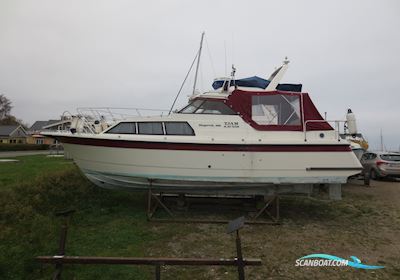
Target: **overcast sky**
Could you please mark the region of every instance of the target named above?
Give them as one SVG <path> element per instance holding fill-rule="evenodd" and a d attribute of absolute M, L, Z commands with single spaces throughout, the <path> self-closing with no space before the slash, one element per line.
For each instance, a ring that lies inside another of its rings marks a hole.
<path fill-rule="evenodd" d="M 212 0 L 193 1 L 67 0 L 34 0 L 30 1 L 0 0 L 0 92 L 13 101 L 13 114 L 31 124 L 35 121 L 58 118 L 64 110 L 74 111 L 76 107 L 91 106 L 169 108 L 198 48 L 201 32 L 206 32 L 198 90 L 210 90 L 213 77 L 225 75 L 225 68 L 229 73 L 232 62 L 236 65 L 238 78 L 256 75 L 267 78 L 287 55 L 291 65 L 282 82 L 303 83 L 303 91 L 308 91 L 321 114 L 328 112 L 328 119 L 343 118 L 348 107 L 356 113 L 359 129 L 367 138 L 373 148 L 378 148 L 381 128 L 387 149 L 400 149 L 400 1 L 345 1 L 224 1 Z M 178 102 L 178 107 L 184 105 L 191 90 L 192 77 Z"/>

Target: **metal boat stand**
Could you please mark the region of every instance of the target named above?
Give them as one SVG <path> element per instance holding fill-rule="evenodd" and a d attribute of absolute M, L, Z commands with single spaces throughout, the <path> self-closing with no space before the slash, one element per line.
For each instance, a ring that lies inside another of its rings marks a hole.
<path fill-rule="evenodd" d="M 154 222 L 188 223 L 201 223 L 224 224 L 230 221 L 227 219 L 205 219 L 183 218 L 177 217 L 176 212 L 171 209 L 167 202 L 168 200 L 175 199 L 177 207 L 181 210 L 189 210 L 191 205 L 202 203 L 209 206 L 213 205 L 217 205 L 222 209 L 222 201 L 229 205 L 230 204 L 225 202 L 228 200 L 239 202 L 245 201 L 252 205 L 251 212 L 255 212 L 252 216 L 247 218 L 245 221 L 246 224 L 261 225 L 278 225 L 280 216 L 279 211 L 279 195 L 274 195 L 267 197 L 246 197 L 240 196 L 230 197 L 226 196 L 222 197 L 215 197 L 172 193 L 165 193 L 149 188 L 147 198 L 147 220 Z M 162 209 L 168 214 L 169 218 L 156 218 L 155 215 L 159 209 Z M 261 219 L 266 216 L 270 219 L 269 220 Z M 256 207 L 262 202 L 261 207 Z M 242 212 L 244 207 L 241 207 Z"/>
<path fill-rule="evenodd" d="M 161 268 L 165 266 L 232 266 L 237 267 L 239 280 L 245 280 L 245 267 L 250 266 L 262 266 L 262 261 L 258 258 L 243 258 L 241 241 L 239 231 L 244 225 L 244 217 L 240 217 L 229 222 L 227 229 L 228 234 L 236 233 L 236 248 L 237 256 L 231 259 L 221 258 L 179 258 L 157 257 L 115 257 L 93 256 L 70 256 L 65 254 L 65 248 L 67 237 L 68 223 L 73 210 L 68 210 L 57 213 L 57 216 L 65 217 L 62 225 L 59 246 L 59 250 L 57 255 L 49 256 L 39 256 L 35 259 L 41 263 L 55 265 L 55 272 L 52 278 L 54 280 L 61 280 L 63 266 L 68 265 L 85 265 L 89 264 L 96 265 L 130 265 L 135 266 L 139 265 L 148 266 L 154 266 L 155 270 L 154 276 L 156 280 L 161 280 Z"/>

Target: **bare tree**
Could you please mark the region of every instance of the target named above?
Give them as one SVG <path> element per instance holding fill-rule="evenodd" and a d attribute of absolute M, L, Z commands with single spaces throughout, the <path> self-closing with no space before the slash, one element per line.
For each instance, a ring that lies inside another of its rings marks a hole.
<path fill-rule="evenodd" d="M 28 124 L 23 122 L 21 119 L 17 119 L 15 116 L 11 115 L 12 104 L 10 100 L 4 95 L 0 93 L 0 125 L 21 125 L 26 129 L 27 129 L 29 125 Z"/>
<path fill-rule="evenodd" d="M 0 95 L 0 120 L 2 120 L 8 116 L 9 116 L 12 108 L 11 103 L 11 102 L 5 95 L 1 94 Z"/>

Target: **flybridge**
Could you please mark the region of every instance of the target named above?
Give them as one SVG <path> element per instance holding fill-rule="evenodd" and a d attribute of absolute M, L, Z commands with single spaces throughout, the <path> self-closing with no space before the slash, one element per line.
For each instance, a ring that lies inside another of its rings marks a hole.
<path fill-rule="evenodd" d="M 267 80 L 256 76 L 243 79 L 235 79 L 236 68 L 232 67 L 231 78 L 222 78 L 214 80 L 213 87 L 215 91 L 191 96 L 189 104 L 178 113 L 195 114 L 214 114 L 227 115 L 238 114 L 248 124 L 255 129 L 261 131 L 298 131 L 327 130 L 333 130 L 332 126 L 327 122 L 321 116 L 307 93 L 301 93 L 302 84 L 281 84 L 279 83 L 287 69 L 289 62 L 286 57 L 282 66 L 275 70 Z M 219 98 L 221 96 L 225 97 L 223 99 Z"/>
<path fill-rule="evenodd" d="M 307 93 L 302 93 L 302 84 L 279 84 L 288 68 L 289 61 L 286 57 L 282 65 L 273 72 L 268 79 L 264 79 L 257 76 L 241 79 L 235 79 L 236 68 L 232 66 L 231 77 L 221 78 L 215 79 L 212 86 L 215 91 L 194 95 L 190 98 L 190 103 L 179 113 L 204 114 L 220 114 L 224 115 L 237 114 L 248 124 L 255 129 L 261 131 L 300 131 L 325 130 L 333 130 L 332 126 L 321 116 Z M 224 99 L 217 99 L 222 95 Z"/>
<path fill-rule="evenodd" d="M 283 77 L 288 67 L 289 61 L 286 57 L 282 65 L 278 68 L 272 73 L 268 79 L 264 79 L 260 77 L 256 76 L 240 79 L 235 79 L 236 68 L 233 65 L 232 68 L 231 77 L 219 78 L 215 79 L 212 85 L 213 89 L 217 91 L 224 92 L 231 92 L 235 89 L 252 90 L 275 91 L 302 92 L 302 84 L 280 84 L 280 81 Z"/>
<path fill-rule="evenodd" d="M 225 86 L 229 85 L 229 87 L 233 86 L 234 87 L 244 87 L 253 88 L 266 89 L 271 82 L 258 76 L 248 77 L 249 78 L 238 79 L 234 80 L 226 78 L 221 78 L 215 79 L 212 85 L 213 89 L 216 90 L 221 89 Z M 297 92 L 301 92 L 302 88 L 302 84 L 278 84 L 275 90 L 284 91 Z"/>

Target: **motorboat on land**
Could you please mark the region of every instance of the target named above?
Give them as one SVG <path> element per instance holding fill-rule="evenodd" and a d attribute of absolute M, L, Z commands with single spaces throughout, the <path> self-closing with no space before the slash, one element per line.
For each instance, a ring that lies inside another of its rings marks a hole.
<path fill-rule="evenodd" d="M 64 144 L 65 151 L 70 155 L 88 179 L 99 186 L 109 188 L 128 188 L 134 190 L 145 190 L 150 188 L 161 191 L 192 193 L 232 193 L 263 194 L 273 188 L 277 190 L 289 185 L 326 184 L 344 184 L 349 176 L 359 173 L 362 167 L 347 141 L 339 136 L 340 121 L 331 121 L 323 119 L 317 110 L 308 93 L 301 92 L 302 84 L 279 84 L 290 62 L 286 61 L 267 79 L 256 77 L 235 80 L 234 71 L 230 77 L 216 79 L 213 84 L 213 90 L 191 96 L 187 105 L 181 109 L 164 115 L 145 116 L 141 115 L 119 119 L 106 123 L 103 113 L 97 113 L 98 119 L 88 125 L 82 115 L 72 122 L 70 131 L 42 132 Z"/>

